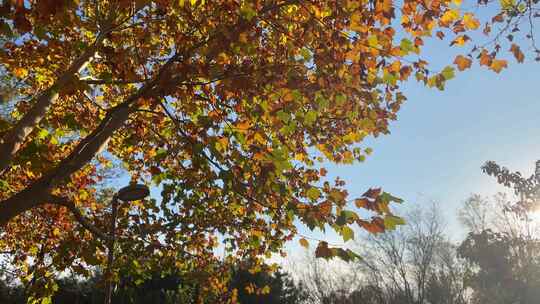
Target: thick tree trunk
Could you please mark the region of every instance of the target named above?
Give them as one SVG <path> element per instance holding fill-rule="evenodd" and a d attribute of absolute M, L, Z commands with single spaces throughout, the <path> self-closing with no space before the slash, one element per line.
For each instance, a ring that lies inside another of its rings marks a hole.
<path fill-rule="evenodd" d="M 94 55 L 97 48 L 96 44 L 87 48 L 83 54 L 79 56 L 61 76 L 57 80 L 53 85 L 38 95 L 33 106 L 0 140 L 0 174 L 6 170 L 27 137 L 34 129 L 44 117 L 50 105 L 57 99 L 59 90 L 70 83 L 75 78 L 77 73 L 91 60 Z"/>
<path fill-rule="evenodd" d="M 125 124 L 132 112 L 136 110 L 135 104 L 138 99 L 149 95 L 153 90 L 155 86 L 174 62 L 177 60 L 177 56 L 172 56 L 161 68 L 154 79 L 141 87 L 121 104 L 109 110 L 107 114 L 96 129 L 79 143 L 70 154 L 70 155 L 60 162 L 54 169 L 37 180 L 18 193 L 7 199 L 0 201 L 0 227 L 5 226 L 11 219 L 25 211 L 42 204 L 46 203 L 47 199 L 51 197 L 50 190 L 66 180 L 74 173 L 90 162 L 102 149 L 105 146 L 112 135 Z"/>
<path fill-rule="evenodd" d="M 46 198 L 48 194 L 46 190 L 48 189 L 46 185 L 42 184 L 44 183 L 39 181 L 35 183 L 34 182 L 33 187 L 24 190 L 20 192 L 8 199 L 0 203 L 0 227 L 4 226 L 7 222 L 16 216 L 38 205 L 42 200 L 38 198 Z"/>

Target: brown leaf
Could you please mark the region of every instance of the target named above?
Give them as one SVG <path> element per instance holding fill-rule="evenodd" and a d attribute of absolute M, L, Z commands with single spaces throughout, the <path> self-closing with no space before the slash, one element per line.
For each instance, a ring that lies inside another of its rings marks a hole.
<path fill-rule="evenodd" d="M 381 188 L 370 188 L 369 190 L 365 192 L 362 196 L 374 199 L 379 196 L 381 192 Z"/>
<path fill-rule="evenodd" d="M 17 12 L 14 16 L 14 23 L 15 27 L 19 32 L 23 33 L 30 32 L 32 29 L 32 25 L 28 19 L 26 17 L 25 13 L 21 11 Z"/>
<path fill-rule="evenodd" d="M 511 51 L 518 62 L 521 63 L 523 62 L 525 57 L 522 51 L 521 51 L 519 46 L 515 44 L 512 44 L 510 50 Z"/>
<path fill-rule="evenodd" d="M 330 248 L 328 248 L 328 243 L 324 241 L 320 241 L 315 251 L 315 256 L 318 258 L 322 257 L 323 258 L 327 259 L 332 257 L 332 252 Z"/>

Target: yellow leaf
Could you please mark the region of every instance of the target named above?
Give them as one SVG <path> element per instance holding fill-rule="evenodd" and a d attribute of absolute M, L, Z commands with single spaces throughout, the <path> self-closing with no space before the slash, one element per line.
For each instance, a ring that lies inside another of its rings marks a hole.
<path fill-rule="evenodd" d="M 465 45 L 465 44 L 470 38 L 466 35 L 462 35 L 457 37 L 451 42 L 451 45 L 456 45 L 461 46 Z"/>
<path fill-rule="evenodd" d="M 455 9 L 448 9 L 443 15 L 440 20 L 442 25 L 448 25 L 453 22 L 457 20 L 459 17 L 459 11 Z"/>
<path fill-rule="evenodd" d="M 270 286 L 266 285 L 261 289 L 261 294 L 269 294 L 270 292 Z"/>
<path fill-rule="evenodd" d="M 299 242 L 302 247 L 309 248 L 309 243 L 305 238 L 301 238 L 299 241 Z"/>
<path fill-rule="evenodd" d="M 283 100 L 287 102 L 293 101 L 294 100 L 294 96 L 291 91 L 287 90 L 283 97 Z"/>
<path fill-rule="evenodd" d="M 227 137 L 222 137 L 218 139 L 218 143 L 221 149 L 226 149 L 228 147 L 229 141 Z"/>
<path fill-rule="evenodd" d="M 463 21 L 465 28 L 472 30 L 476 30 L 480 26 L 480 22 L 476 19 L 472 13 L 466 13 L 463 18 Z"/>
<path fill-rule="evenodd" d="M 312 200 L 317 200 L 321 195 L 321 194 L 320 190 L 314 187 L 311 187 L 306 193 L 308 198 Z"/>
<path fill-rule="evenodd" d="M 246 286 L 245 289 L 248 294 L 253 294 L 255 291 L 255 289 L 251 283 L 249 284 L 251 285 Z"/>
<path fill-rule="evenodd" d="M 503 10 L 510 10 L 512 8 L 516 5 L 516 1 L 514 0 L 500 0 L 500 4 Z"/>
<path fill-rule="evenodd" d="M 506 60 L 502 60 L 494 59 L 491 64 L 490 66 L 490 70 L 491 69 L 497 73 L 499 73 L 502 69 L 507 67 L 507 62 Z"/>
<path fill-rule="evenodd" d="M 363 12 L 359 11 L 358 12 L 352 15 L 350 21 L 350 28 L 352 31 L 363 32 L 365 27 L 362 23 L 362 13 Z"/>
<path fill-rule="evenodd" d="M 28 74 L 28 70 L 24 68 L 18 67 L 19 68 L 15 68 L 13 72 L 15 76 L 19 78 L 23 78 L 27 76 Z"/>
<path fill-rule="evenodd" d="M 238 123 L 236 126 L 237 131 L 242 133 L 246 133 L 249 130 L 250 126 L 250 122 L 248 121 L 245 121 Z"/>
<path fill-rule="evenodd" d="M 255 133 L 254 138 L 257 142 L 263 145 L 266 144 L 266 141 L 264 137 L 259 133 Z"/>
<path fill-rule="evenodd" d="M 252 229 L 251 231 L 252 235 L 259 237 L 263 237 L 264 233 L 261 231 L 256 229 Z"/>

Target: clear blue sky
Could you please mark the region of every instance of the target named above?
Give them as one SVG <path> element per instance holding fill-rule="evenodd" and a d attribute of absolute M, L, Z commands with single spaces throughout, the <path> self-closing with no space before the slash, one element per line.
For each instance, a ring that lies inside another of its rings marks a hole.
<path fill-rule="evenodd" d="M 408 100 L 398 114 L 398 119 L 391 124 L 391 134 L 366 141 L 363 146 L 370 146 L 375 151 L 364 162 L 346 166 L 330 165 L 328 177 L 332 179 L 338 176 L 346 181 L 351 197 L 359 196 L 370 187 L 381 187 L 386 191 L 404 199 L 403 207 L 398 208 L 397 212 L 405 213 L 406 209 L 435 201 L 439 206 L 447 224 L 447 234 L 456 241 L 463 238 L 464 232 L 457 220 L 457 212 L 464 200 L 473 193 L 491 196 L 499 191 L 508 191 L 496 183 L 495 179 L 483 173 L 480 168 L 485 161 L 492 160 L 514 171 L 519 171 L 527 176 L 533 173 L 536 160 L 540 159 L 540 99 L 538 91 L 540 87 L 540 64 L 529 58 L 523 65 L 509 58 L 509 68 L 498 74 L 479 66 L 475 63 L 471 69 L 457 73 L 455 78 L 448 82 L 445 90 L 429 89 L 414 81 L 409 82 L 403 87 Z M 435 42 L 428 46 L 428 54 L 437 69 L 452 63 L 457 50 L 452 50 L 443 44 Z M 300 233 L 336 244 L 343 244 L 342 238 L 328 229 L 326 234 L 308 231 L 305 227 Z M 302 256 L 304 252 L 296 241 L 288 244 L 287 250 L 292 257 Z M 311 242 L 311 249 L 315 248 L 316 242 Z"/>
<path fill-rule="evenodd" d="M 511 58 L 509 68 L 498 74 L 475 65 L 469 70 L 458 73 L 456 78 L 448 82 L 445 91 L 429 89 L 413 81 L 406 84 L 404 88 L 408 100 L 398 115 L 398 120 L 391 125 L 391 134 L 368 141 L 368 145 L 374 149 L 374 153 L 363 163 L 347 166 L 332 166 L 330 172 L 334 176 L 339 176 L 347 181 L 349 192 L 353 195 L 360 195 L 370 186 L 381 186 L 385 190 L 404 199 L 406 205 L 425 204 L 432 200 L 438 202 L 449 222 L 449 229 L 457 230 L 455 215 L 462 201 L 472 193 L 490 195 L 502 189 L 494 179 L 482 173 L 480 167 L 486 160 L 493 160 L 512 169 L 520 171 L 526 175 L 532 174 L 535 160 L 540 159 L 540 103 L 537 89 L 540 84 L 540 64 L 530 60 L 524 64 L 518 64 Z M 443 66 L 452 62 L 454 57 L 449 48 L 439 43 L 437 48 L 431 46 L 429 52 L 435 59 L 435 65 Z"/>

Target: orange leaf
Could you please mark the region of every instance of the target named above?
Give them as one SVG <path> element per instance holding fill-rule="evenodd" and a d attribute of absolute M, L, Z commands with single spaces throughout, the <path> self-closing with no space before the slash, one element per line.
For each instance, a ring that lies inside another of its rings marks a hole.
<path fill-rule="evenodd" d="M 460 55 L 459 55 L 455 58 L 454 62 L 455 66 L 456 64 L 458 68 L 461 72 L 462 71 L 471 67 L 472 60 L 464 56 Z"/>
<path fill-rule="evenodd" d="M 488 51 L 483 51 L 480 55 L 480 63 L 481 67 L 483 65 L 490 66 L 492 62 L 492 57 L 486 52 Z"/>
<path fill-rule="evenodd" d="M 379 233 L 381 233 L 385 231 L 384 223 L 383 221 L 382 225 L 374 222 L 370 222 L 361 220 L 357 220 L 358 225 L 360 226 L 369 232 L 374 234 Z"/>
<path fill-rule="evenodd" d="M 365 207 L 369 206 L 369 201 L 366 199 L 356 199 L 355 202 L 356 207 L 361 208 L 367 208 Z"/>
<path fill-rule="evenodd" d="M 453 45 L 463 46 L 471 38 L 466 35 L 462 35 L 457 37 L 450 43 L 451 47 Z"/>
<path fill-rule="evenodd" d="M 464 25 L 467 29 L 474 30 L 478 29 L 480 25 L 480 22 L 476 19 L 472 13 L 466 13 L 463 18 L 463 21 Z"/>
<path fill-rule="evenodd" d="M 507 67 L 507 62 L 506 60 L 502 60 L 494 59 L 491 64 L 490 66 L 490 70 L 491 69 L 497 73 L 499 73 L 502 69 Z"/>

